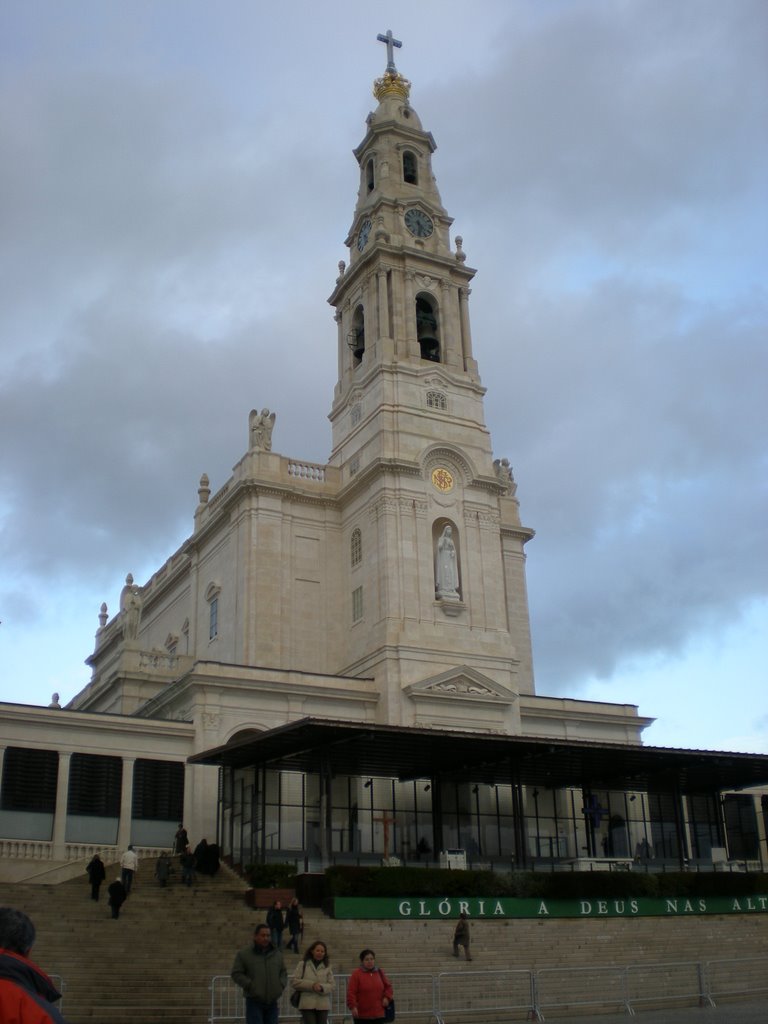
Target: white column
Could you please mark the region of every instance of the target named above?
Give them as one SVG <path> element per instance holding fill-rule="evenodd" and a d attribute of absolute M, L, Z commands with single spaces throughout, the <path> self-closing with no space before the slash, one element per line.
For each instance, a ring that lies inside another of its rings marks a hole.
<path fill-rule="evenodd" d="M 120 814 L 117 841 L 118 851 L 124 851 L 131 842 L 132 802 L 135 758 L 123 757 L 122 762 L 122 781 Z"/>
<path fill-rule="evenodd" d="M 461 326 L 463 354 L 466 368 L 468 361 L 473 359 L 472 343 L 468 304 L 468 300 L 471 290 L 467 287 L 459 288 L 459 302 Z"/>
<path fill-rule="evenodd" d="M 58 757 L 58 767 L 56 801 L 53 826 L 52 844 L 53 848 L 52 853 L 54 860 L 66 860 L 66 828 L 68 804 L 68 792 L 70 772 L 71 752 L 64 752 L 60 751 Z"/>
<path fill-rule="evenodd" d="M 404 333 L 409 354 L 412 358 L 419 359 L 420 355 L 416 325 L 414 285 L 414 273 L 408 270 L 405 274 L 404 327 Z"/>
<path fill-rule="evenodd" d="M 379 336 L 383 338 L 388 338 L 391 336 L 389 320 L 388 298 L 387 293 L 387 271 L 383 269 L 377 270 L 378 289 Z"/>

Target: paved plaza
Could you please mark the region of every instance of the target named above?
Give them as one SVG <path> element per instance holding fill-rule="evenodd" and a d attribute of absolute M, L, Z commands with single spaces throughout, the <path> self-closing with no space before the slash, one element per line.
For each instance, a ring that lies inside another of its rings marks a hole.
<path fill-rule="evenodd" d="M 588 1021 L 593 1021 L 597 1024 L 624 1024 L 628 1021 L 635 1020 L 640 1024 L 764 1024 L 768 1018 L 768 999 L 757 1002 L 735 1003 L 714 1007 L 701 1007 L 671 1008 L 662 1010 L 636 1011 L 634 1018 L 625 1013 L 585 1015 L 571 1017 L 547 1016 L 547 1022 L 557 1022 L 557 1024 L 584 1024 Z"/>

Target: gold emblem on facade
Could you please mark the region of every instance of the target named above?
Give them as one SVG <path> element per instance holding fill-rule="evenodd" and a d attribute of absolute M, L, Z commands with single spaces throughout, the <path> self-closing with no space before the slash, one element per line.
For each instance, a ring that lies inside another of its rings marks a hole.
<path fill-rule="evenodd" d="M 448 492 L 453 489 L 454 483 L 454 478 L 450 471 L 443 467 L 438 467 L 431 472 L 431 482 L 436 489 L 444 493 Z"/>

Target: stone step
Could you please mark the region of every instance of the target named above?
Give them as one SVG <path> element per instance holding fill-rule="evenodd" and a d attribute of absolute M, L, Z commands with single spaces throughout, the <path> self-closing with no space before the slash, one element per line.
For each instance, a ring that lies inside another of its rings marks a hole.
<path fill-rule="evenodd" d="M 213 976 L 228 976 L 235 950 L 249 942 L 254 926 L 264 915 L 248 908 L 243 899 L 244 885 L 225 873 L 188 891 L 175 883 L 164 889 L 150 883 L 138 883 L 118 921 L 111 920 L 106 904 L 90 901 L 88 884 L 76 879 L 57 886 L 0 885 L 0 903 L 19 907 L 29 913 L 38 928 L 38 941 L 31 955 L 44 969 L 65 978 L 65 1015 L 72 1024 L 206 1024 Z M 328 943 L 335 972 L 348 973 L 357 966 L 359 950 L 370 945 L 389 974 L 458 972 L 492 969 L 607 965 L 667 961 L 701 961 L 714 958 L 768 956 L 768 915 L 679 919 L 527 920 L 476 921 L 472 923 L 473 964 L 451 956 L 452 921 L 335 921 L 312 908 L 305 909 L 304 949 L 317 937 Z M 300 960 L 294 953 L 284 954 L 289 972 Z"/>

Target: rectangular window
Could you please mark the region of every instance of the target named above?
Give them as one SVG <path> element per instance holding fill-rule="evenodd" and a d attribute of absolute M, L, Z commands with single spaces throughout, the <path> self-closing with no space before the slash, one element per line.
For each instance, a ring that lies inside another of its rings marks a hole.
<path fill-rule="evenodd" d="M 133 799 L 133 818 L 163 821 L 183 821 L 184 785 L 184 764 L 180 762 L 137 759 L 134 770 Z"/>
<path fill-rule="evenodd" d="M 56 805 L 56 794 L 58 770 L 58 752 L 54 750 L 42 750 L 8 747 L 5 752 L 3 764 L 1 810 L 54 813 Z"/>
<path fill-rule="evenodd" d="M 209 629 L 209 640 L 215 639 L 218 634 L 218 597 L 214 597 L 210 602 Z"/>
<path fill-rule="evenodd" d="M 119 817 L 122 785 L 122 761 L 121 757 L 87 754 L 75 752 L 71 756 L 69 779 L 68 813 L 72 815 L 81 815 L 91 817 Z"/>
<path fill-rule="evenodd" d="M 363 588 L 361 586 L 352 591 L 352 621 L 355 622 L 362 620 L 363 616 Z"/>
<path fill-rule="evenodd" d="M 746 794 L 725 794 L 723 801 L 723 809 L 727 835 L 729 856 L 733 859 L 757 859 L 759 855 L 759 842 L 754 797 Z"/>

